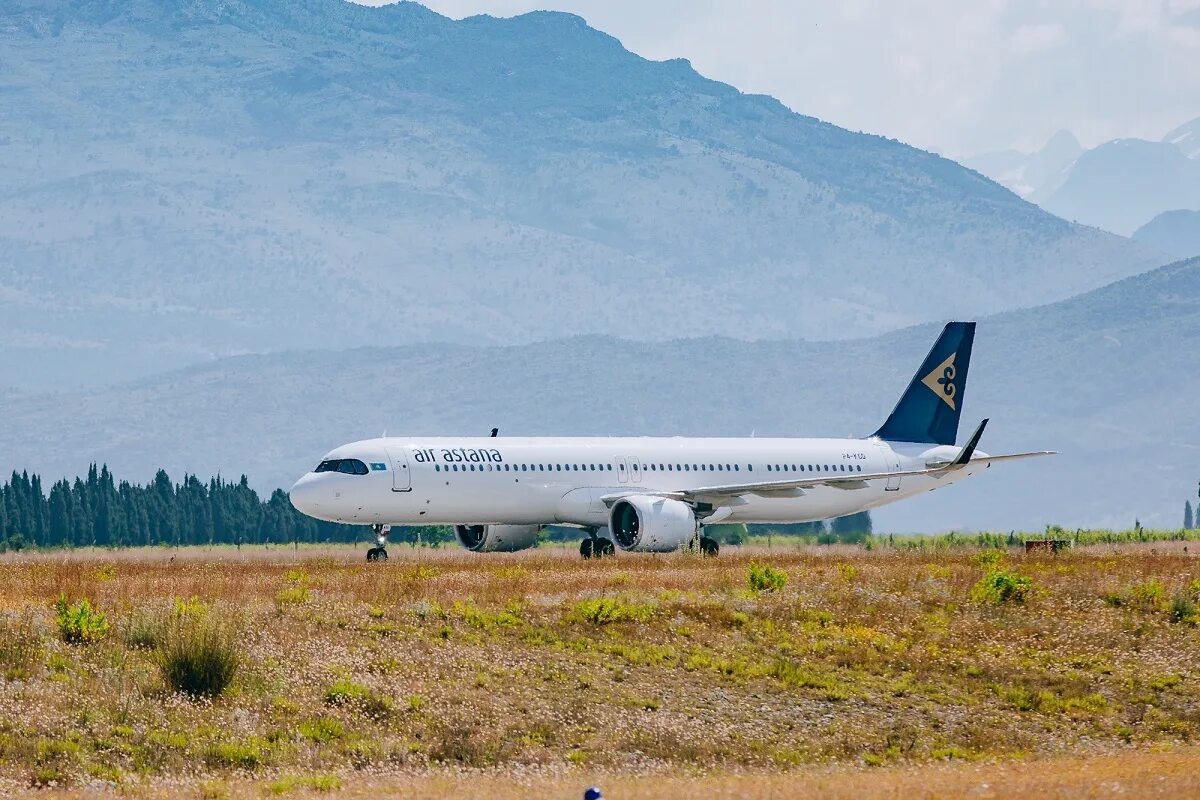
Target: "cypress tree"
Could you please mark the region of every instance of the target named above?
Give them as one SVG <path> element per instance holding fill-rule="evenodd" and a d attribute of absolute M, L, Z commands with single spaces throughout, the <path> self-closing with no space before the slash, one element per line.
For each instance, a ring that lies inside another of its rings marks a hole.
<path fill-rule="evenodd" d="M 49 499 L 49 529 L 46 543 L 52 546 L 59 547 L 68 545 L 71 541 L 70 485 L 63 479 L 53 484 Z"/>
<path fill-rule="evenodd" d="M 1184 530 L 1189 530 L 1193 529 L 1194 523 L 1193 511 L 1192 506 L 1189 499 L 1189 501 L 1185 501 L 1185 505 L 1183 527 Z"/>

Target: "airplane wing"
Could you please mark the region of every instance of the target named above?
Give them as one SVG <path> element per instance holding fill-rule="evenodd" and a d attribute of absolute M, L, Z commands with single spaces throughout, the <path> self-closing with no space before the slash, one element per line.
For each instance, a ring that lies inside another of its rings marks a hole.
<path fill-rule="evenodd" d="M 715 505 L 739 505 L 729 500 L 748 494 L 766 497 L 799 497 L 805 495 L 805 490 L 821 486 L 850 490 L 865 489 L 870 481 L 912 476 L 924 476 L 941 477 L 963 468 L 969 463 L 987 463 L 1056 454 L 1054 450 L 972 458 L 988 420 L 984 419 L 971 437 L 953 459 L 921 469 L 874 473 L 851 474 L 732 484 L 725 484 L 673 491 L 640 490 L 633 488 L 627 491 L 604 495 L 601 499 L 608 508 L 623 497 L 636 494 L 682 500 L 686 502 L 711 502 Z"/>

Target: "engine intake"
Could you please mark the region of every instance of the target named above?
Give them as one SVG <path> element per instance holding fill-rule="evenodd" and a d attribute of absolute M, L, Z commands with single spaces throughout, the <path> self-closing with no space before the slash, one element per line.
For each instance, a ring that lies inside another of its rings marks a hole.
<path fill-rule="evenodd" d="M 460 545 L 473 552 L 511 552 L 526 549 L 536 545 L 541 526 L 537 525 L 456 525 L 453 530 Z"/>
<path fill-rule="evenodd" d="M 647 552 L 670 552 L 688 544 L 696 534 L 697 520 L 691 507 L 681 501 L 650 496 L 636 495 L 622 498 L 612 505 L 609 520 L 610 530 L 617 547 L 624 551 Z"/>

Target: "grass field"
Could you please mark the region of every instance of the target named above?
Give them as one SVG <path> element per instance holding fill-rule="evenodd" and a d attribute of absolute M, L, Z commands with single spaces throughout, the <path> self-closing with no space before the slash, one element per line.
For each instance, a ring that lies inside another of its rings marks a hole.
<path fill-rule="evenodd" d="M 682 554 L 585 562 L 566 549 L 491 556 L 393 547 L 390 564 L 367 565 L 353 548 L 8 553 L 0 563 L 0 793 L 218 797 L 233 796 L 578 797 L 589 782 L 602 784 L 608 797 L 1200 796 L 1200 631 L 1196 609 L 1200 570 L 1186 543 L 1085 547 L 1056 555 L 962 549 L 933 552 L 824 547 L 727 548 L 717 560 Z M 53 606 L 64 598 L 61 627 Z"/>

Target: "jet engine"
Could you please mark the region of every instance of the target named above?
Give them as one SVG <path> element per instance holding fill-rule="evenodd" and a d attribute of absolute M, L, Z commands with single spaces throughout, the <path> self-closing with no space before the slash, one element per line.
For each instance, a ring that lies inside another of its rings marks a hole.
<path fill-rule="evenodd" d="M 614 541 L 621 550 L 645 552 L 670 552 L 688 544 L 696 534 L 697 522 L 692 508 L 681 501 L 650 496 L 635 495 L 622 498 L 614 503 L 610 511 L 609 526 Z"/>
<path fill-rule="evenodd" d="M 535 546 L 541 526 L 537 525 L 456 525 L 454 529 L 457 540 L 463 547 L 474 552 L 511 552 L 525 549 Z"/>

